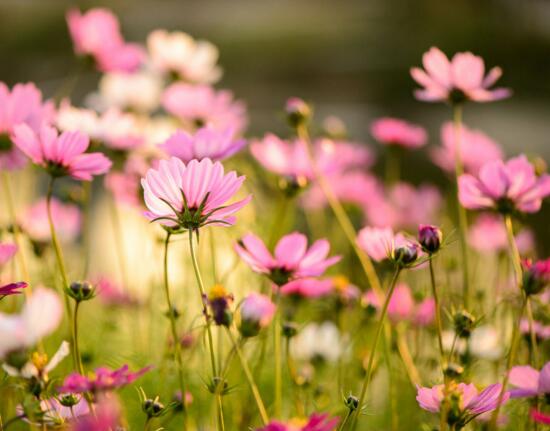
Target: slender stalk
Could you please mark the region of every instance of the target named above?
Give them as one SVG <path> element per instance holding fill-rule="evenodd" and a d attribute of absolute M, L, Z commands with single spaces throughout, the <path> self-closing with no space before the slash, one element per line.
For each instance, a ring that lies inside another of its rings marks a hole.
<path fill-rule="evenodd" d="M 390 339 L 388 337 L 384 337 L 383 344 L 383 348 L 384 356 L 386 364 L 388 376 L 388 386 L 390 401 L 389 399 L 390 404 L 391 428 L 392 431 L 397 431 L 399 423 L 398 419 L 397 404 L 395 381 L 393 377 L 393 373 L 391 355 Z"/>
<path fill-rule="evenodd" d="M 70 323 L 72 319 L 71 314 L 71 308 L 66 290 L 69 289 L 69 283 L 61 247 L 58 240 L 53 220 L 51 209 L 51 202 L 55 178 L 51 177 L 48 188 L 46 200 L 48 218 L 52 243 L 55 253 L 58 268 L 62 279 L 63 285 L 62 294 L 64 298 L 66 313 L 70 328 L 71 334 L 71 343 L 74 344 L 75 340 L 74 328 Z M 73 366 L 78 370 L 78 359 L 74 354 L 74 347 L 73 349 Z"/>
<path fill-rule="evenodd" d="M 453 106 L 454 143 L 455 165 L 456 187 L 456 201 L 458 214 L 459 232 L 462 259 L 463 277 L 463 298 L 464 308 L 467 310 L 469 306 L 471 293 L 470 290 L 469 271 L 468 254 L 467 239 L 466 241 L 468 227 L 467 224 L 467 217 L 465 208 L 460 203 L 458 197 L 458 179 L 463 173 L 463 167 L 461 149 L 462 112 L 462 107 L 459 103 Z"/>
<path fill-rule="evenodd" d="M 356 429 L 359 414 L 365 400 L 367 390 L 372 376 L 372 372 L 376 350 L 384 324 L 388 307 L 396 285 L 401 269 L 400 267 L 397 267 L 390 283 L 389 290 L 384 302 L 381 312 L 380 319 L 377 325 L 375 334 L 369 355 L 365 377 L 362 386 L 359 399 L 358 408 L 353 418 L 351 430 Z"/>
<path fill-rule="evenodd" d="M 170 324 L 175 351 L 175 358 L 177 363 L 179 383 L 182 399 L 182 407 L 184 415 L 184 425 L 186 428 L 187 420 L 187 410 L 185 401 L 186 395 L 186 389 L 183 371 L 183 367 L 181 351 L 181 347 L 177 333 L 176 322 L 176 318 L 174 314 L 174 310 L 171 299 L 169 286 L 168 265 L 168 259 L 169 243 L 171 236 L 170 232 L 167 232 L 164 244 L 164 256 L 163 263 L 164 283 L 164 287 L 169 316 L 170 320 Z"/>
<path fill-rule="evenodd" d="M 78 335 L 78 314 L 80 303 L 80 301 L 76 301 L 73 316 L 73 331 L 72 329 L 73 337 L 73 347 L 74 351 L 73 354 L 76 359 L 77 367 L 78 372 L 82 375 L 84 375 L 84 370 L 81 358 L 79 346 Z"/>
<path fill-rule="evenodd" d="M 269 418 L 257 386 L 256 383 L 241 349 L 229 327 L 227 330 L 229 337 L 238 356 L 242 367 L 249 384 L 258 408 L 263 424 L 263 425 L 267 425 L 269 421 Z"/>
<path fill-rule="evenodd" d="M 399 354 L 404 365 L 408 376 L 411 383 L 415 389 L 421 382 L 420 375 L 414 363 L 414 361 L 408 347 L 404 332 L 402 327 L 398 327 L 396 330 L 397 334 L 396 341 Z M 390 340 L 391 343 L 391 338 L 387 338 Z"/>
<path fill-rule="evenodd" d="M 358 245 L 356 241 L 356 232 L 349 218 L 342 205 L 333 191 L 328 181 L 318 166 L 315 159 L 309 134 L 306 125 L 303 124 L 298 126 L 296 130 L 299 138 L 303 140 L 316 178 L 322 190 L 346 237 L 358 258 L 370 285 L 376 294 L 382 299 L 383 293 L 380 282 L 370 258 Z"/>
<path fill-rule="evenodd" d="M 280 417 L 282 406 L 282 359 L 281 336 L 281 315 L 279 310 L 280 308 L 280 295 L 277 291 L 276 307 L 276 311 L 273 328 L 274 332 L 274 350 L 275 372 L 275 389 L 274 412 L 276 417 Z"/>
<path fill-rule="evenodd" d="M 386 155 L 385 166 L 385 175 L 386 185 L 390 186 L 396 184 L 400 179 L 400 148 L 395 145 L 387 145 L 385 155 Z"/>
<path fill-rule="evenodd" d="M 432 294 L 434 299 L 435 307 L 435 313 L 436 327 L 438 339 L 438 344 L 440 352 L 440 364 L 443 371 L 444 365 L 444 358 L 445 358 L 443 345 L 442 338 L 442 327 L 441 312 L 439 300 L 437 290 L 433 265 L 433 256 L 429 260 L 429 265 Z"/>
<path fill-rule="evenodd" d="M 270 249 L 274 247 L 278 238 L 284 230 L 286 223 L 286 216 L 291 199 L 287 195 L 283 193 L 275 213 L 271 228 L 268 242 L 268 246 Z"/>
<path fill-rule="evenodd" d="M 344 419 L 339 426 L 337 431 L 343 431 L 351 416 L 353 412 L 354 411 L 350 409 L 346 415 Z"/>

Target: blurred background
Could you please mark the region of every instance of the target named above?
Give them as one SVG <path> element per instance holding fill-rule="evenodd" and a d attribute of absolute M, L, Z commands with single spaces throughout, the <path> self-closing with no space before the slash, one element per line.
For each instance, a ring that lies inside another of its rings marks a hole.
<path fill-rule="evenodd" d="M 280 111 L 287 96 L 298 95 L 313 103 L 320 117 L 334 113 L 346 122 L 353 138 L 370 142 L 368 130 L 372 118 L 385 115 L 398 116 L 426 125 L 430 133 L 430 144 L 439 145 L 439 126 L 451 116 L 449 108 L 441 104 L 428 104 L 415 101 L 411 94 L 415 86 L 409 75 L 409 67 L 420 64 L 422 53 L 434 44 L 450 55 L 457 51 L 469 50 L 483 57 L 488 67 L 500 65 L 505 72 L 499 84 L 514 89 L 514 98 L 501 102 L 466 106 L 465 123 L 483 130 L 503 145 L 509 155 L 524 152 L 550 158 L 550 139 L 548 123 L 550 110 L 550 2 L 543 0 L 456 0 L 449 2 L 438 0 L 348 0 L 344 1 L 248 0 L 217 1 L 209 0 L 122 0 L 100 1 L 25 0 L 0 0 L 0 79 L 10 84 L 33 80 L 50 97 L 76 66 L 63 14 L 71 5 L 86 9 L 93 6 L 108 6 L 120 17 L 126 40 L 143 42 L 149 32 L 157 28 L 186 31 L 195 37 L 210 40 L 220 48 L 224 76 L 219 86 L 231 89 L 247 103 L 251 118 L 250 135 L 259 135 L 268 130 L 284 133 L 286 129 Z M 427 162 L 425 155 L 416 153 L 405 169 L 405 177 L 413 181 L 430 176 L 436 181 L 444 181 L 441 172 Z M 96 87 L 99 74 L 90 73 L 81 80 L 73 95 L 74 104 Z M 550 239 L 547 220 L 550 214 L 546 207 L 534 220 L 540 234 Z"/>

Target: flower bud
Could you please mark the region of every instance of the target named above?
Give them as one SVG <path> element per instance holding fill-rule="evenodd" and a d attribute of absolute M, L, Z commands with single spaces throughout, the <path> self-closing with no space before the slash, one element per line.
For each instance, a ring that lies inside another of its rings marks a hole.
<path fill-rule="evenodd" d="M 356 411 L 359 406 L 359 399 L 353 395 L 350 394 L 345 400 L 344 403 L 347 408 L 351 411 Z"/>
<path fill-rule="evenodd" d="M 419 243 L 424 251 L 429 254 L 432 254 L 438 251 L 441 245 L 442 239 L 442 231 L 438 227 L 430 225 L 419 225 L 418 238 Z"/>
<path fill-rule="evenodd" d="M 67 290 L 66 288 L 67 294 L 78 302 L 89 300 L 96 296 L 96 292 L 95 287 L 90 283 L 86 281 L 80 281 L 76 282 L 72 282 Z"/>
<path fill-rule="evenodd" d="M 464 338 L 468 338 L 475 326 L 476 322 L 476 318 L 470 313 L 465 310 L 462 310 L 455 313 L 453 317 L 454 329 L 455 333 L 460 337 Z"/>
<path fill-rule="evenodd" d="M 296 323 L 294 322 L 287 321 L 282 324 L 282 328 L 281 329 L 282 335 L 286 338 L 290 338 L 294 337 L 297 333 L 298 331 L 298 327 Z"/>
<path fill-rule="evenodd" d="M 304 124 L 308 122 L 312 115 L 312 111 L 310 107 L 306 102 L 299 98 L 293 97 L 288 99 L 286 103 L 285 110 L 287 114 L 287 118 L 291 127 L 295 128 Z"/>
<path fill-rule="evenodd" d="M 269 325 L 275 313 L 276 307 L 268 297 L 260 294 L 252 293 L 245 298 L 242 304 L 240 311 L 241 320 L 239 330 L 243 337 L 251 337 L 257 335 L 261 329 Z"/>
<path fill-rule="evenodd" d="M 416 262 L 418 255 L 418 246 L 413 243 L 408 243 L 398 247 L 393 250 L 392 255 L 392 259 L 395 264 L 401 267 L 406 267 Z"/>
<path fill-rule="evenodd" d="M 450 378 L 453 379 L 459 378 L 463 373 L 464 372 L 464 368 L 460 365 L 455 363 L 448 363 L 444 368 L 443 372 L 445 376 Z"/>
<path fill-rule="evenodd" d="M 523 278 L 522 287 L 527 295 L 532 295 L 540 293 L 550 282 L 550 259 L 539 261 L 533 263 L 531 260 L 526 260 L 522 262 L 523 272 Z"/>
<path fill-rule="evenodd" d="M 80 395 L 69 393 L 68 394 L 64 394 L 60 396 L 57 398 L 60 404 L 65 407 L 72 407 L 79 403 L 81 399 Z"/>
<path fill-rule="evenodd" d="M 157 417 L 163 414 L 164 410 L 164 405 L 158 401 L 158 396 L 154 399 L 147 399 L 142 402 L 142 409 L 146 414 L 148 418 Z"/>
<path fill-rule="evenodd" d="M 210 306 L 215 324 L 219 326 L 230 326 L 233 320 L 233 316 L 230 307 L 233 299 L 232 295 L 228 294 L 224 287 L 219 284 L 213 286 L 207 299 Z"/>

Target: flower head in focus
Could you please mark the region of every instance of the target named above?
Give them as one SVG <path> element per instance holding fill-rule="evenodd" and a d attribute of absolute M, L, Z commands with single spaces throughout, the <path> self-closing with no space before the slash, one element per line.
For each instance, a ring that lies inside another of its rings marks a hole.
<path fill-rule="evenodd" d="M 384 145 L 392 145 L 410 149 L 416 149 L 424 146 L 427 142 L 427 134 L 424 128 L 421 127 L 400 119 L 392 118 L 380 118 L 373 122 L 371 126 L 371 133 L 375 140 Z"/>
<path fill-rule="evenodd" d="M 498 67 L 494 67 L 485 76 L 485 65 L 482 58 L 469 52 L 456 53 L 450 61 L 444 53 L 436 47 L 433 47 L 423 55 L 423 62 L 424 70 L 417 67 L 412 68 L 410 72 L 414 80 L 424 88 L 415 91 L 415 97 L 420 100 L 429 102 L 446 101 L 455 104 L 467 101 L 484 102 L 494 101 L 510 97 L 511 90 L 503 88 L 489 89 L 500 77 L 503 71 Z"/>

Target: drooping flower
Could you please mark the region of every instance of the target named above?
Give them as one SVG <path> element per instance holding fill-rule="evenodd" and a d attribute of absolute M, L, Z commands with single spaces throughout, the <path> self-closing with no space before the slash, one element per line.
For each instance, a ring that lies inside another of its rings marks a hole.
<path fill-rule="evenodd" d="M 503 71 L 498 67 L 493 67 L 485 76 L 485 65 L 483 59 L 468 52 L 456 53 L 450 62 L 444 53 L 436 47 L 433 47 L 423 55 L 423 65 L 425 70 L 415 67 L 411 68 L 411 77 L 424 88 L 415 91 L 415 97 L 420 100 L 429 102 L 446 101 L 453 103 L 460 103 L 466 101 L 486 102 L 499 100 L 509 97 L 511 93 L 510 89 L 503 88 L 489 89 L 500 77 Z"/>
<path fill-rule="evenodd" d="M 427 142 L 427 134 L 424 128 L 400 119 L 392 118 L 380 118 L 373 122 L 371 126 L 371 133 L 375 140 L 384 145 L 390 145 L 398 146 L 410 149 L 415 149 L 424 146 Z"/>
<path fill-rule="evenodd" d="M 151 221 L 158 221 L 163 225 L 173 228 L 177 227 L 188 230 L 195 230 L 205 225 L 219 225 L 223 226 L 232 225 L 235 221 L 233 214 L 247 204 L 251 199 L 250 195 L 243 199 L 228 205 L 224 204 L 235 195 L 245 180 L 244 176 L 238 176 L 234 170 L 225 175 L 223 165 L 219 162 L 213 163 L 210 159 L 192 160 L 187 166 L 179 159 L 174 157 L 168 160 L 160 160 L 158 169 L 150 168 L 141 182 L 144 190 L 144 198 L 149 211 L 145 214 Z"/>
<path fill-rule="evenodd" d="M 464 171 L 473 175 L 477 175 L 481 167 L 486 163 L 490 161 L 499 160 L 503 158 L 503 152 L 499 144 L 480 130 L 471 129 L 464 125 L 459 129 L 460 155 Z M 434 148 L 430 151 L 430 155 L 433 162 L 446 172 L 455 173 L 456 155 L 455 145 L 457 140 L 455 128 L 452 122 L 445 122 L 441 128 L 441 136 L 442 146 Z"/>
<path fill-rule="evenodd" d="M 540 371 L 537 370 L 530 366 L 514 366 L 509 372 L 509 382 L 513 387 L 510 391 L 511 398 L 535 397 L 533 396 L 550 394 L 550 362 L 547 362 Z"/>
<path fill-rule="evenodd" d="M 293 337 L 291 338 L 290 347 L 293 358 L 301 361 L 324 360 L 334 364 L 343 353 L 344 345 L 340 332 L 334 323 L 327 321 L 320 323 L 309 323 Z"/>
<path fill-rule="evenodd" d="M 166 89 L 162 97 L 162 105 L 165 110 L 179 119 L 191 130 L 207 125 L 216 128 L 224 129 L 233 128 L 236 133 L 241 133 L 247 125 L 246 109 L 244 103 L 234 99 L 232 93 L 227 90 L 218 90 L 206 85 L 192 85 L 184 83 L 174 83 Z"/>
<path fill-rule="evenodd" d="M 468 234 L 468 241 L 471 247 L 476 250 L 482 252 L 502 252 L 507 250 L 508 244 L 506 229 L 501 216 L 494 214 L 483 213 L 479 215 L 475 222 L 470 226 Z M 520 253 L 524 254 L 534 249 L 534 242 L 535 244 L 533 233 L 530 229 L 526 228 L 519 231 L 515 236 L 515 241 Z"/>
<path fill-rule="evenodd" d="M 24 153 L 35 163 L 43 167 L 54 177 L 70 176 L 78 180 L 90 181 L 94 175 L 99 175 L 107 172 L 111 166 L 111 161 L 101 153 L 84 153 L 89 145 L 89 138 L 81 132 L 64 132 L 59 135 L 54 127 L 42 126 L 39 133 L 35 133 L 27 124 L 22 124 L 15 127 L 14 134 L 14 141 L 20 150 Z"/>
<path fill-rule="evenodd" d="M 196 40 L 188 34 L 181 32 L 169 32 L 160 29 L 152 32 L 148 35 L 147 41 L 147 45 L 152 64 L 155 69 L 166 74 L 171 74 L 176 76 L 184 81 L 192 83 L 209 84 L 217 82 L 220 78 L 222 74 L 221 68 L 217 64 L 219 54 L 218 50 L 211 42 L 200 40 Z"/>
<path fill-rule="evenodd" d="M 333 291 L 334 285 L 333 281 L 330 279 L 304 278 L 298 278 L 300 279 L 293 280 L 281 286 L 280 291 L 281 295 L 286 296 L 298 297 L 314 299 L 329 295 Z"/>
<path fill-rule="evenodd" d="M 16 253 L 17 253 L 18 249 L 17 245 L 13 243 L 0 243 L 0 269 L 10 261 Z"/>
<path fill-rule="evenodd" d="M 235 131 L 232 127 L 224 130 L 212 128 L 207 126 L 199 129 L 193 134 L 179 130 L 169 138 L 166 142 L 159 146 L 162 149 L 170 156 L 176 157 L 187 163 L 194 159 L 201 160 L 205 158 L 209 158 L 214 161 L 219 161 L 230 157 L 242 149 L 246 144 L 246 139 L 235 138 Z"/>
<path fill-rule="evenodd" d="M 316 240 L 308 250 L 306 236 L 296 231 L 282 237 L 275 246 L 274 255 L 270 253 L 261 239 L 252 234 L 247 234 L 235 245 L 235 249 L 239 256 L 256 272 L 267 275 L 276 285 L 281 286 L 293 279 L 308 277 L 314 277 L 322 275 L 326 269 L 339 261 L 340 255 L 327 258 L 330 248 L 330 244 L 326 239 Z"/>
<path fill-rule="evenodd" d="M 331 418 L 326 414 L 322 414 L 314 413 L 307 419 L 302 420 L 296 419 L 286 423 L 277 421 L 273 421 L 264 427 L 257 429 L 257 431 L 334 431 L 338 424 L 340 418 Z"/>
<path fill-rule="evenodd" d="M 80 233 L 82 222 L 81 210 L 76 205 L 62 202 L 57 199 L 52 197 L 50 204 L 52 219 L 58 237 L 61 241 L 68 242 L 74 241 Z M 51 239 L 51 232 L 49 224 L 46 199 L 42 198 L 24 211 L 19 221 L 23 230 L 34 242 L 41 243 L 48 243 Z"/>
<path fill-rule="evenodd" d="M 276 306 L 267 296 L 255 293 L 251 293 L 244 299 L 240 308 L 240 315 L 241 321 L 239 326 L 239 330 L 243 337 L 250 337 L 258 334 L 261 329 L 267 327 L 271 322 L 276 310 Z"/>
<path fill-rule="evenodd" d="M 488 162 L 480 169 L 478 177 L 467 174 L 461 175 L 458 180 L 460 203 L 467 209 L 493 209 L 505 214 L 516 211 L 528 213 L 534 213 L 540 209 L 543 199 L 550 194 L 550 175 L 544 174 L 537 177 L 533 166 L 523 154 L 504 162 L 499 160 Z"/>
<path fill-rule="evenodd" d="M 462 427 L 474 417 L 483 413 L 495 410 L 498 406 L 502 385 L 498 383 L 490 385 L 479 393 L 474 384 L 459 383 L 458 385 L 454 385 L 449 388 L 450 396 L 450 408 L 447 418 L 448 424 Z M 435 413 L 439 413 L 444 396 L 444 385 L 438 385 L 431 388 L 423 387 L 418 387 L 416 399 L 422 409 Z M 501 400 L 500 405 L 504 404 L 509 398 L 509 393 L 505 392 Z"/>
<path fill-rule="evenodd" d="M 132 383 L 152 368 L 151 366 L 143 368 L 136 372 L 130 372 L 127 364 L 116 370 L 111 370 L 105 367 L 96 368 L 92 374 L 85 376 L 75 372 L 68 375 L 65 379 L 62 386 L 57 390 L 62 393 L 84 393 L 88 392 L 97 393 L 114 390 Z"/>
<path fill-rule="evenodd" d="M 26 288 L 29 285 L 25 282 L 15 282 L 2 286 L 0 286 L 0 299 L 1 299 L 6 296 L 19 294 L 22 293 L 22 289 Z"/>
<path fill-rule="evenodd" d="M 109 9 L 99 8 L 94 8 L 83 14 L 77 9 L 72 9 L 67 12 L 66 17 L 70 35 L 73 42 L 75 53 L 81 55 L 87 55 L 93 57 L 99 70 L 105 72 L 133 72 L 142 64 L 145 58 L 144 50 L 139 45 L 125 42 L 121 33 L 117 17 Z"/>
<path fill-rule="evenodd" d="M 41 92 L 33 83 L 23 84 L 16 84 L 10 92 L 9 88 L 2 82 L 0 82 L 0 169 L 5 170 L 13 170 L 21 168 L 25 165 L 26 159 L 19 149 L 13 143 L 12 138 L 14 127 L 19 124 L 24 123 L 37 132 L 43 124 L 48 123 L 53 120 L 55 110 L 52 102 L 43 102 Z"/>
<path fill-rule="evenodd" d="M 0 358 L 4 358 L 11 353 L 26 349 L 35 345 L 40 339 L 53 332 L 60 323 L 63 311 L 61 302 L 58 295 L 51 290 L 39 287 L 33 293 L 26 301 L 20 314 L 10 314 L 0 313 Z"/>

